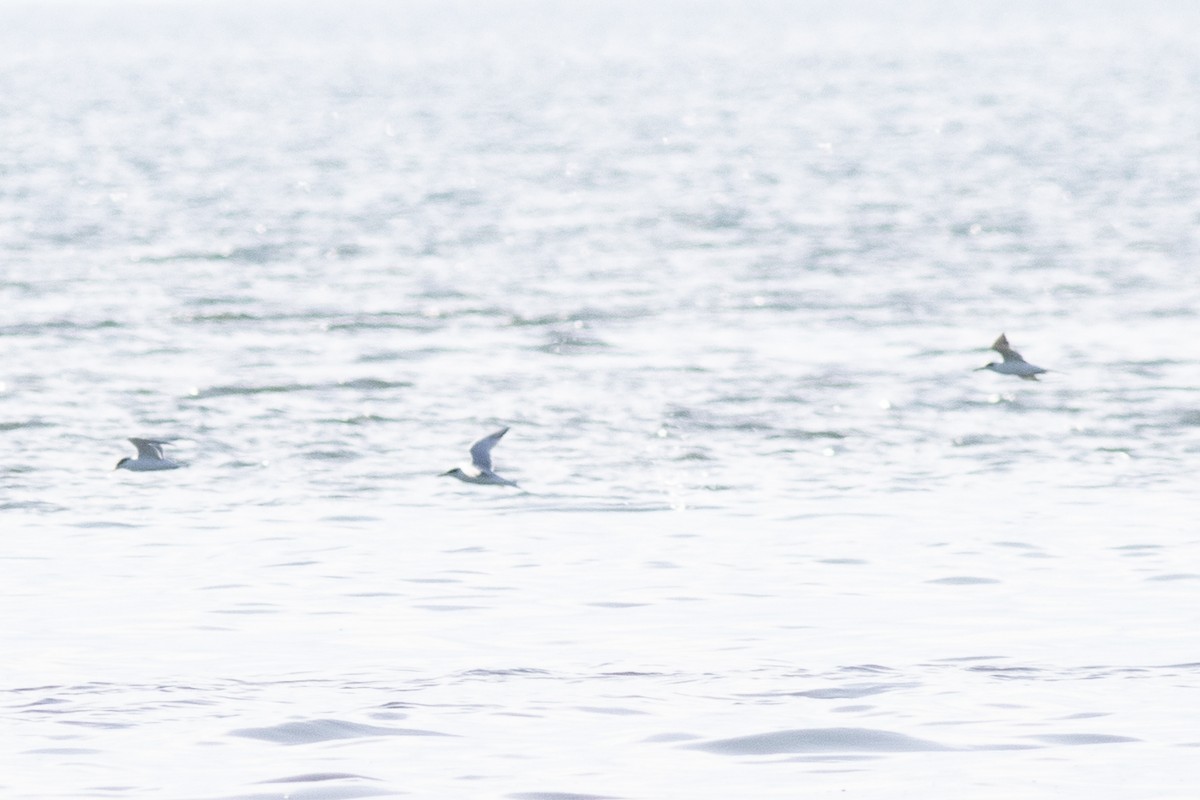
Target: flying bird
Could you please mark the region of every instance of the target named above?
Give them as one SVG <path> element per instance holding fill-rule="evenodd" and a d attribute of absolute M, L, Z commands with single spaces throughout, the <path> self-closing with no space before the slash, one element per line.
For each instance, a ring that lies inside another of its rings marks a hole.
<path fill-rule="evenodd" d="M 183 465 L 164 456 L 163 447 L 169 442 L 161 440 L 154 440 L 138 438 L 130 438 L 129 440 L 137 449 L 138 457 L 123 457 L 117 464 L 115 469 L 125 469 L 133 471 L 153 471 L 175 469 Z"/>
<path fill-rule="evenodd" d="M 992 345 L 991 349 L 997 351 L 1002 357 L 1002 362 L 990 362 L 974 371 L 989 370 L 1001 374 L 1017 376 L 1025 380 L 1038 380 L 1037 375 L 1047 372 L 1047 370 L 1027 362 L 1018 352 L 1011 348 L 1005 334 L 1003 332 Z"/>
<path fill-rule="evenodd" d="M 517 486 L 517 484 L 498 475 L 492 469 L 491 450 L 510 429 L 506 427 L 479 440 L 472 445 L 470 451 L 472 462 L 470 466 L 465 468 L 456 467 L 442 474 L 442 476 L 450 476 L 469 483 L 508 486 Z"/>

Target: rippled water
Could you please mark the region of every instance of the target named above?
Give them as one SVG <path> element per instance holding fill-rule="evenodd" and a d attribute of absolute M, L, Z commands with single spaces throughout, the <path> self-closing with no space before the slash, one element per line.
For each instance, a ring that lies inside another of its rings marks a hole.
<path fill-rule="evenodd" d="M 1197 784 L 1200 395 L 1200 226 L 1198 10 L 1185 3 L 697 4 L 156 3 L 0 4 L 0 394 L 3 656 L 4 797 L 224 798 L 499 797 L 533 800 L 688 797 L 1191 798 Z M 495 463 L 523 492 L 439 479 L 477 437 L 507 424 Z M 160 473 L 113 472 L 133 436 L 169 437 L 187 469 Z M 999 332 L 1049 374 L 1037 383 L 976 371 Z"/>

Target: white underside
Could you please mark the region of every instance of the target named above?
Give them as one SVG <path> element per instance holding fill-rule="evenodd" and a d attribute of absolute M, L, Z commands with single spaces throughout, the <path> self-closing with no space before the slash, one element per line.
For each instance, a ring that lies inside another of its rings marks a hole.
<path fill-rule="evenodd" d="M 1015 375 L 1025 377 L 1046 373 L 1045 369 L 1033 365 L 1026 362 L 1004 362 L 988 367 L 993 371 L 1003 374 Z"/>
<path fill-rule="evenodd" d="M 451 473 L 451 476 L 468 483 L 490 485 L 494 485 L 515 486 L 515 483 L 499 476 L 494 473 L 481 471 L 473 473 L 468 473 L 461 470 L 458 472 Z"/>
<path fill-rule="evenodd" d="M 175 469 L 182 466 L 178 463 L 167 459 L 159 460 L 136 459 L 122 464 L 117 468 L 133 471 L 157 471 Z"/>

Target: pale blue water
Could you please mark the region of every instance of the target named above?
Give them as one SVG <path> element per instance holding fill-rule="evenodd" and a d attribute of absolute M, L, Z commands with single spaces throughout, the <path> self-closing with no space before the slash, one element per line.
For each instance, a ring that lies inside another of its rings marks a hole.
<path fill-rule="evenodd" d="M 3 644 L 0 794 L 13 798 L 218 798 L 491 797 L 539 800 L 678 797 L 1187 798 L 1197 786 L 1200 555 L 1195 484 L 1200 458 L 1200 102 L 1199 8 L 1187 3 L 599 3 L 127 3 L 0 3 L 0 502 Z M 528 491 L 469 486 L 441 477 L 478 437 L 507 424 L 495 467 Z M 136 474 L 111 470 L 134 436 L 171 437 L 185 470 Z M 1052 370 L 1038 384 L 975 371 L 1002 330 L 1030 361 Z"/>

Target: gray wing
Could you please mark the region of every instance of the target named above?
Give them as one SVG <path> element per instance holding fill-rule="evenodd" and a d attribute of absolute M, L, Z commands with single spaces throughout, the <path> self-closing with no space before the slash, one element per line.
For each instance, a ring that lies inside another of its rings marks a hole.
<path fill-rule="evenodd" d="M 510 428 L 506 427 L 474 443 L 470 449 L 473 465 L 482 470 L 491 471 L 492 467 L 492 462 L 490 453 L 492 449 Z"/>
<path fill-rule="evenodd" d="M 1015 361 L 1016 362 L 1025 362 L 1020 353 L 1011 348 L 1005 334 L 1003 332 L 995 341 L 991 348 L 1000 354 L 1005 362 Z"/>
<path fill-rule="evenodd" d="M 139 458 L 158 459 L 164 459 L 163 448 L 166 442 L 159 440 L 152 440 L 137 438 L 128 439 L 137 449 Z"/>
<path fill-rule="evenodd" d="M 1020 353 L 1010 348 L 1010 349 L 1001 352 L 1003 360 L 1007 362 L 1014 362 L 1027 363 Z"/>

